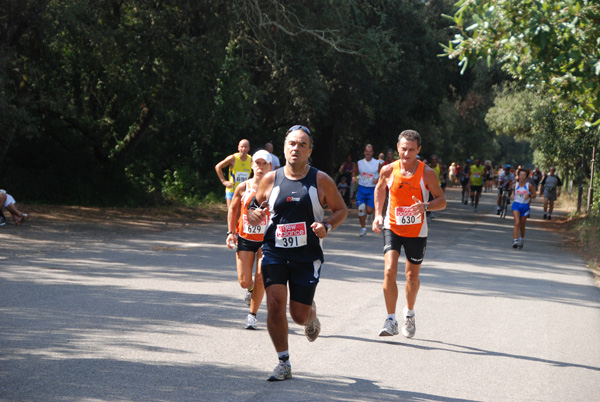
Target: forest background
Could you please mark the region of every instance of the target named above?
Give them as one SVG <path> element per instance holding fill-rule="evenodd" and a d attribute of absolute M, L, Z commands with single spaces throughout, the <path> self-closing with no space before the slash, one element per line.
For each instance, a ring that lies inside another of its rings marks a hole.
<path fill-rule="evenodd" d="M 240 139 L 249 138 L 252 151 L 270 141 L 275 145 L 274 153 L 282 158 L 285 130 L 296 123 L 310 127 L 314 140 L 313 165 L 333 175 L 348 154 L 360 160 L 365 143 L 372 143 L 377 153 L 394 147 L 400 132 L 411 127 L 423 134 L 422 158 L 437 153 L 446 165 L 477 157 L 497 164 L 557 166 L 562 177 L 585 189 L 598 188 L 592 155 L 598 144 L 598 111 L 600 78 L 598 6 L 589 1 L 509 1 L 379 0 L 180 0 L 3 0 L 0 9 L 0 184 L 20 201 L 102 206 L 180 204 L 193 205 L 206 200 L 223 200 L 223 188 L 214 172 L 214 165 L 235 150 Z M 540 69 L 565 78 L 560 86 Z M 567 71 L 560 64 L 560 55 L 566 58 Z M 536 71 L 531 60 L 542 60 Z M 566 21 L 573 26 L 561 30 Z M 546 60 L 558 60 L 558 67 Z"/>

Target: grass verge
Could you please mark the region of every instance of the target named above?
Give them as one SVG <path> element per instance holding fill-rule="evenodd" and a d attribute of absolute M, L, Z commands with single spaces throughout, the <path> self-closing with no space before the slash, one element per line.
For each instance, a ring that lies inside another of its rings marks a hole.
<path fill-rule="evenodd" d="M 577 202 L 576 198 L 570 197 L 561 197 L 556 205 L 560 210 L 573 211 L 568 214 L 567 220 L 564 224 L 563 233 L 564 235 L 566 230 L 566 241 L 569 246 L 580 254 L 586 261 L 594 277 L 596 285 L 600 287 L 600 216 L 596 215 L 584 216 L 586 215 L 576 213 L 577 207 Z"/>

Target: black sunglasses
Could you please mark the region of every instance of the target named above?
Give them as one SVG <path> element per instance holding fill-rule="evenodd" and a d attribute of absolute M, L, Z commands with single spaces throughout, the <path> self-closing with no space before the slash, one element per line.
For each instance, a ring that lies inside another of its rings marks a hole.
<path fill-rule="evenodd" d="M 310 130 L 306 127 L 302 125 L 296 125 L 294 126 L 293 126 L 288 130 L 286 134 L 299 129 L 303 131 L 309 135 L 310 137 L 311 135 L 311 134 Z"/>

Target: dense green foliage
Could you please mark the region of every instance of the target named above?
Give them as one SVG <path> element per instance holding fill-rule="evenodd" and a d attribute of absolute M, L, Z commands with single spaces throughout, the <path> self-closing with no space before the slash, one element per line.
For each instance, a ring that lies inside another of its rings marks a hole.
<path fill-rule="evenodd" d="M 424 134 L 423 157 L 436 153 L 446 162 L 477 156 L 499 162 L 528 163 L 532 153 L 527 144 L 489 131 L 484 119 L 494 100 L 493 86 L 506 78 L 501 70 L 480 65 L 460 77 L 451 61 L 437 57 L 440 42 L 448 42 L 450 33 L 442 14 L 451 12 L 451 2 L 440 0 L 295 0 L 291 1 L 215 0 L 191 1 L 147 0 L 4 0 L 0 13 L 0 153 L 0 184 L 21 200 L 105 205 L 162 203 L 171 200 L 195 204 L 213 192 L 222 198 L 222 189 L 213 170 L 216 163 L 235 150 L 240 138 L 249 138 L 253 150 L 271 140 L 280 158 L 285 130 L 296 122 L 310 126 L 314 136 L 313 165 L 333 174 L 349 152 L 358 159 L 366 142 L 372 143 L 378 152 L 394 146 L 399 131 L 412 127 Z"/>
<path fill-rule="evenodd" d="M 485 59 L 490 65 L 495 61 L 511 76 L 523 83 L 523 87 L 506 89 L 500 95 L 487 117 L 487 122 L 495 132 L 528 139 L 539 153 L 543 165 L 555 164 L 565 173 L 581 170 L 580 160 L 584 159 L 584 174 L 589 177 L 592 149 L 598 146 L 600 138 L 600 4 L 594 0 L 531 1 L 527 0 L 462 0 L 456 3 L 457 10 L 450 19 L 455 25 L 455 36 L 444 49 L 445 55 L 459 60 L 463 73 L 469 64 L 479 59 Z M 600 189 L 595 185 L 596 206 L 600 207 Z M 596 179 L 600 170 L 596 164 Z"/>

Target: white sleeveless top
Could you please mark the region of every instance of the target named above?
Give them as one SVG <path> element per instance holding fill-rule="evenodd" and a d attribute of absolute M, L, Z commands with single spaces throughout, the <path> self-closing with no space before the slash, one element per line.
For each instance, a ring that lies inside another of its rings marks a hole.
<path fill-rule="evenodd" d="M 529 182 L 527 182 L 523 187 L 519 186 L 518 182 L 515 187 L 515 193 L 514 202 L 522 204 L 526 204 L 529 202 L 525 200 L 525 198 L 529 193 Z"/>
<path fill-rule="evenodd" d="M 379 178 L 379 162 L 375 159 L 371 159 L 369 162 L 364 159 L 358 161 L 359 178 L 358 181 L 359 186 L 368 187 L 374 187 L 377 185 L 372 181 Z"/>

